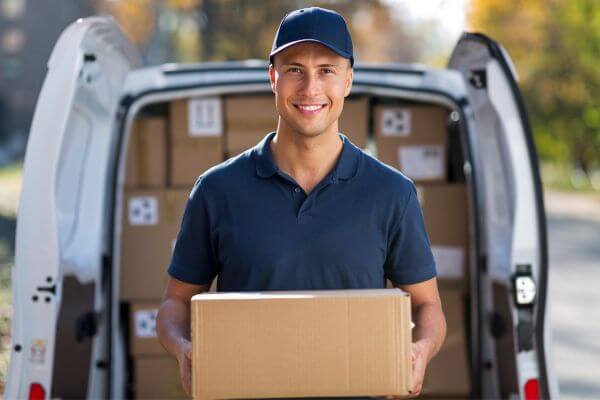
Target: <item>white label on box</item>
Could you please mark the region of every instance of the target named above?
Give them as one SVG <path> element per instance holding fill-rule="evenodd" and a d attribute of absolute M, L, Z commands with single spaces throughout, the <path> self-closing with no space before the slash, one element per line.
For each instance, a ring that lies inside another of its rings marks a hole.
<path fill-rule="evenodd" d="M 156 328 L 156 319 L 158 311 L 157 309 L 149 309 L 147 310 L 139 310 L 134 313 L 135 336 L 139 338 L 153 338 L 157 337 Z"/>
<path fill-rule="evenodd" d="M 411 131 L 411 114 L 409 109 L 393 108 L 391 109 L 383 109 L 381 115 L 381 133 L 385 136 L 408 136 Z"/>
<path fill-rule="evenodd" d="M 462 278 L 464 274 L 463 267 L 464 269 L 464 253 L 463 248 L 454 246 L 430 246 L 436 263 L 438 277 L 447 278 Z"/>
<path fill-rule="evenodd" d="M 217 97 L 209 97 L 203 98 L 190 99 L 188 102 L 188 131 L 190 136 L 218 136 L 222 134 L 223 128 L 221 106 L 221 100 Z"/>
<path fill-rule="evenodd" d="M 398 158 L 401 170 L 405 174 L 410 178 L 415 180 L 438 179 L 443 179 L 445 175 L 444 170 L 444 147 L 441 145 L 425 145 L 421 146 L 400 146 L 398 149 Z"/>
<path fill-rule="evenodd" d="M 158 202 L 157 198 L 153 196 L 142 196 L 138 197 L 133 197 L 129 199 L 128 207 L 129 215 L 129 223 L 132 225 L 156 225 L 159 219 Z"/>

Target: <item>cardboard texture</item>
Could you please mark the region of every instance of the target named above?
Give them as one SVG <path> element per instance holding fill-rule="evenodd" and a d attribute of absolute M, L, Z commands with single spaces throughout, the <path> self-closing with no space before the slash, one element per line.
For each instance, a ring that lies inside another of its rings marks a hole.
<path fill-rule="evenodd" d="M 369 120 L 369 97 L 361 97 L 359 98 L 346 99 L 342 113 L 340 117 L 338 130 L 349 138 L 350 141 L 360 148 L 364 148 L 366 147 L 369 128 L 368 126 Z"/>
<path fill-rule="evenodd" d="M 188 399 L 180 383 L 180 376 L 178 364 L 175 358 L 170 356 L 163 357 L 139 357 L 134 359 L 135 398 L 140 399 Z"/>
<path fill-rule="evenodd" d="M 164 187 L 166 183 L 167 159 L 167 142 L 166 119 L 158 117 L 145 117 L 136 119 L 133 123 L 126 157 L 126 165 L 125 186 L 130 188 L 137 187 Z"/>
<path fill-rule="evenodd" d="M 416 106 L 376 105 L 374 109 L 374 128 L 377 151 L 377 159 L 398 169 L 416 182 L 445 182 L 447 174 L 447 123 L 449 111 L 439 106 L 421 105 Z"/>
<path fill-rule="evenodd" d="M 192 297 L 193 398 L 198 399 L 237 398 L 250 398 L 407 395 L 411 379 L 411 357 L 410 296 L 398 289 L 342 290 L 200 294 Z"/>
<path fill-rule="evenodd" d="M 270 95 L 225 97 L 224 101 L 225 119 L 225 140 L 228 157 L 234 156 L 259 143 L 264 137 L 268 133 L 277 129 L 278 119 L 278 114 L 276 109 L 274 95 Z"/>
<path fill-rule="evenodd" d="M 417 192 L 423 212 L 425 224 L 431 244 L 431 248 L 436 261 L 438 280 L 441 287 L 452 287 L 464 290 L 468 289 L 468 223 L 467 196 L 465 184 L 458 184 L 428 185 L 417 185 Z"/>
<path fill-rule="evenodd" d="M 174 186 L 181 186 L 190 187 L 203 172 L 224 160 L 222 106 L 220 98 L 198 98 L 194 99 L 173 101 L 170 105 L 169 129 L 170 145 L 169 170 L 169 185 Z"/>
<path fill-rule="evenodd" d="M 450 396 L 457 398 L 467 398 L 470 392 L 470 377 L 465 329 L 465 320 L 463 299 L 460 291 L 449 289 L 442 289 L 440 293 L 443 309 L 447 323 L 447 334 L 444 344 L 436 356 L 431 360 L 426 371 L 422 391 L 423 395 Z"/>
<path fill-rule="evenodd" d="M 167 270 L 172 252 L 173 244 L 179 230 L 184 209 L 190 190 L 156 189 L 154 190 L 125 190 L 122 207 L 123 211 L 120 264 L 120 299 L 125 301 L 132 300 L 153 300 L 162 297 L 167 279 Z"/>

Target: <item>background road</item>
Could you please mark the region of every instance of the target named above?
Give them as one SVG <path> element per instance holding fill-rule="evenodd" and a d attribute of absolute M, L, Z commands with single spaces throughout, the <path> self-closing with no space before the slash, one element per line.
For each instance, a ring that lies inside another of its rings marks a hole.
<path fill-rule="evenodd" d="M 552 192 L 545 195 L 548 219 L 550 266 L 549 300 L 553 332 L 554 364 L 560 387 L 561 399 L 596 399 L 600 398 L 600 322 L 600 311 L 597 307 L 600 303 L 600 196 L 565 194 L 558 192 Z"/>

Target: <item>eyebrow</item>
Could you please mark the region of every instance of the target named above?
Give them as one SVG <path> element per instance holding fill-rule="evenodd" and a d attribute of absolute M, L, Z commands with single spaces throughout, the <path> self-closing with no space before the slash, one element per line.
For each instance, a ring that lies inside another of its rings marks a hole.
<path fill-rule="evenodd" d="M 283 66 L 297 66 L 304 67 L 304 65 L 300 63 L 294 62 L 291 62 L 287 63 L 282 63 Z M 339 64 L 324 63 L 326 64 L 320 64 L 316 66 L 318 67 L 337 67 L 338 65 Z"/>

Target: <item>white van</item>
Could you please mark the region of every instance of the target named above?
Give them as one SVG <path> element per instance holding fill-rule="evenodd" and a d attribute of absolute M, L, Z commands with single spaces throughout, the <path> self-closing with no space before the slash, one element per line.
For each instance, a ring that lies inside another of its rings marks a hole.
<path fill-rule="evenodd" d="M 78 20 L 62 33 L 48 61 L 48 72 L 38 100 L 27 147 L 17 227 L 15 267 L 13 271 L 13 306 L 12 341 L 6 398 L 125 398 L 128 378 L 126 329 L 120 316 L 119 279 L 120 224 L 126 151 L 133 119 L 145 106 L 194 97 L 270 93 L 266 63 L 254 61 L 144 67 L 112 18 L 96 17 Z M 467 280 L 466 334 L 470 398 L 558 398 L 558 388 L 552 364 L 550 321 L 547 298 L 548 264 L 546 225 L 539 168 L 533 138 L 510 59 L 502 47 L 484 35 L 464 33 L 457 45 L 445 70 L 398 64 L 356 65 L 352 95 L 442 106 L 450 110 L 457 140 L 448 157 L 458 164 L 467 189 L 469 246 Z"/>

